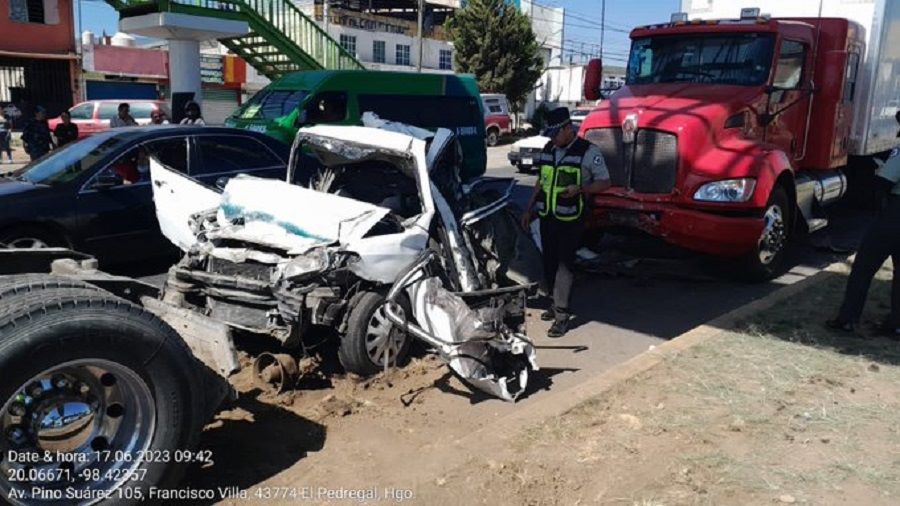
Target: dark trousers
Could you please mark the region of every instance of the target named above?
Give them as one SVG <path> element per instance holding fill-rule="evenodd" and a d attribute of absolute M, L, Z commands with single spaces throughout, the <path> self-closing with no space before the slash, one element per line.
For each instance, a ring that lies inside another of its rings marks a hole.
<path fill-rule="evenodd" d="M 547 293 L 552 294 L 554 307 L 557 313 L 564 316 L 568 314 L 571 293 L 574 282 L 574 273 L 576 252 L 581 245 L 584 228 L 583 219 L 572 222 L 564 222 L 550 217 L 540 219 L 540 227 L 544 272 L 546 283 Z"/>
<path fill-rule="evenodd" d="M 843 321 L 857 323 L 861 317 L 870 285 L 873 278 L 888 257 L 892 258 L 894 269 L 891 296 L 891 313 L 889 321 L 893 325 L 900 325 L 900 196 L 891 196 L 888 205 L 870 229 L 866 232 L 856 256 L 847 284 L 843 303 L 840 309 L 839 318 Z"/>

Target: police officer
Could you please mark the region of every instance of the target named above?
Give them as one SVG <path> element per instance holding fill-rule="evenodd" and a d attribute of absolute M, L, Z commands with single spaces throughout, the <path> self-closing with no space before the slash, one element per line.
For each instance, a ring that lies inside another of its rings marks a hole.
<path fill-rule="evenodd" d="M 553 296 L 553 307 L 541 315 L 542 320 L 554 322 L 548 332 L 548 337 L 556 338 L 566 334 L 570 319 L 570 296 L 574 280 L 574 266 L 577 250 L 581 244 L 586 216 L 589 212 L 590 196 L 610 187 L 609 173 L 599 148 L 578 136 L 567 108 L 558 108 L 547 112 L 547 125 L 541 134 L 551 139 L 534 162 L 540 169 L 540 175 L 522 218 L 522 227 L 528 227 L 536 212 L 539 217 L 544 269 L 547 292 Z"/>
<path fill-rule="evenodd" d="M 853 332 L 862 314 L 871 281 L 886 259 L 891 256 L 894 267 L 891 295 L 891 311 L 889 317 L 882 324 L 881 331 L 896 339 L 900 339 L 900 157 L 896 148 L 891 156 L 878 171 L 876 177 L 876 187 L 881 195 L 886 195 L 882 210 L 876 221 L 864 236 L 854 262 L 847 284 L 844 299 L 837 318 L 828 321 L 826 326 L 835 329 Z"/>

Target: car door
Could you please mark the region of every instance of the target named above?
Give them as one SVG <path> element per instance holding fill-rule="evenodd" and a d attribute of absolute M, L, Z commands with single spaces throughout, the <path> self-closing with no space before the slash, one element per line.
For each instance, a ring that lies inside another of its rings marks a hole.
<path fill-rule="evenodd" d="M 210 187 L 224 187 L 228 179 L 240 174 L 245 174 L 258 177 L 284 180 L 286 171 L 286 163 L 262 142 L 250 136 L 234 134 L 199 134 L 193 137 L 193 161 L 189 175 L 193 178 Z"/>
<path fill-rule="evenodd" d="M 183 173 L 188 173 L 188 157 L 187 136 L 173 136 L 140 143 L 131 147 L 101 169 L 82 187 L 78 200 L 79 213 L 84 221 L 85 244 L 88 251 L 106 258 L 127 260 L 157 256 L 171 249 L 171 245 L 161 235 L 155 213 L 149 177 L 149 157 L 154 157 L 166 166 Z M 137 174 L 137 180 L 130 182 L 122 178 L 123 174 Z M 118 183 L 107 186 L 103 184 L 106 178 L 118 178 Z"/>

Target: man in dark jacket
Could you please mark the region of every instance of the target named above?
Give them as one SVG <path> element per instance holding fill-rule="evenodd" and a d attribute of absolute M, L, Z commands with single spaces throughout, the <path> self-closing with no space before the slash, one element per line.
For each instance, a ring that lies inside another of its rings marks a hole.
<path fill-rule="evenodd" d="M 38 105 L 35 109 L 34 117 L 24 128 L 22 132 L 22 140 L 24 144 L 25 150 L 32 160 L 36 160 L 50 151 L 52 147 L 52 141 L 51 132 L 46 117 L 46 110 L 42 107 Z"/>
<path fill-rule="evenodd" d="M 77 140 L 79 133 L 77 125 L 71 122 L 71 117 L 68 111 L 63 111 L 60 116 L 61 121 L 55 128 L 53 132 L 57 142 L 57 146 L 61 147 L 69 143 Z"/>

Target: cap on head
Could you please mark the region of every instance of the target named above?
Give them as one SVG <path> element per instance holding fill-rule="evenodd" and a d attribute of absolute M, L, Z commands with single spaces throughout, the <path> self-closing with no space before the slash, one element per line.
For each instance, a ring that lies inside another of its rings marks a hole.
<path fill-rule="evenodd" d="M 570 113 L 567 107 L 559 107 L 548 112 L 545 117 L 546 121 L 546 125 L 540 135 L 553 139 L 560 130 L 571 123 Z"/>

